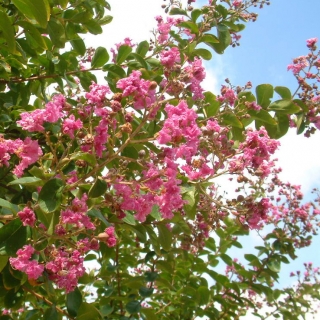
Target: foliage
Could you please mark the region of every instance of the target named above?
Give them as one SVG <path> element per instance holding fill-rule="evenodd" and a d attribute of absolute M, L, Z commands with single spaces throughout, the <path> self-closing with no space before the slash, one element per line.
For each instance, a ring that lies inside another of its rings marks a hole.
<path fill-rule="evenodd" d="M 263 306 L 270 305 L 272 317 L 287 319 L 299 318 L 312 309 L 312 301 L 319 299 L 318 269 L 307 263 L 305 276 L 294 289 L 275 286 L 282 265 L 297 257 L 298 250 L 309 245 L 318 225 L 318 195 L 314 203 L 303 203 L 300 187 L 279 181 L 279 171 L 272 157 L 279 144 L 277 139 L 286 134 L 291 125 L 309 137 L 319 126 L 319 96 L 315 82 L 319 79 L 319 57 L 315 39 L 308 39 L 309 55 L 295 59 L 290 67 L 300 84 L 294 95 L 287 87 L 262 84 L 251 91 L 251 83 L 236 88 L 227 80 L 219 95 L 203 90 L 201 84 L 206 75 L 201 59 L 210 60 L 213 51 L 221 55 L 230 46 L 236 46 L 247 21 L 256 20 L 257 14 L 250 11 L 252 6 L 269 4 L 267 0 L 233 1 L 211 1 L 205 7 L 194 9 L 189 0 L 186 8 L 178 1 L 171 0 L 163 7 L 168 16 L 158 16 L 153 40 L 133 44 L 129 38 L 111 50 L 103 47 L 87 48 L 80 35 L 102 33 L 102 26 L 112 21 L 106 0 L 3 0 L 0 5 L 0 105 L 1 111 L 0 164 L 0 287 L 1 319 L 91 319 L 193 319 L 202 317 L 212 319 L 237 319 L 252 310 L 260 320 L 268 318 L 258 310 Z M 231 256 L 231 249 L 242 248 L 242 238 L 264 228 L 269 231 L 263 239 L 264 245 L 245 255 L 241 261 Z M 237 195 L 233 197 L 221 191 L 216 180 L 224 175 L 236 185 Z M 98 85 L 94 70 L 104 71 L 106 83 Z M 91 270 L 85 269 L 84 265 L 91 262 L 96 267 Z"/>

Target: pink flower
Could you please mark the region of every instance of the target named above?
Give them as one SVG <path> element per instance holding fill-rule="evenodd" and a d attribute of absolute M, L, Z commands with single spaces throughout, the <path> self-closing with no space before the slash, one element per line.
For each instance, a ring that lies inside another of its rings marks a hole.
<path fill-rule="evenodd" d="M 40 264 L 35 260 L 30 260 L 31 256 L 34 254 L 35 250 L 31 245 L 25 245 L 23 248 L 18 250 L 17 253 L 17 258 L 9 258 L 10 263 L 12 267 L 13 268 L 17 270 L 21 271 L 27 274 L 29 280 L 30 279 L 38 279 L 42 274 L 44 270 L 44 265 Z"/>
<path fill-rule="evenodd" d="M 129 96 L 133 96 L 134 102 L 134 107 L 139 110 L 150 107 L 156 100 L 155 91 L 152 82 L 147 80 L 141 79 L 141 72 L 134 70 L 129 77 L 121 79 L 117 82 L 117 88 L 123 90 L 123 97 Z"/>
<path fill-rule="evenodd" d="M 23 223 L 24 226 L 28 226 L 26 225 L 33 227 L 36 220 L 36 217 L 34 211 L 27 207 L 25 207 L 22 211 L 18 212 L 18 215 L 20 219 Z"/>
<path fill-rule="evenodd" d="M 36 140 L 31 140 L 31 138 L 27 137 L 23 142 L 18 149 L 15 150 L 16 155 L 21 159 L 21 162 L 14 168 L 13 173 L 19 177 L 23 176 L 23 171 L 31 164 L 35 163 L 43 153 Z M 19 143 L 18 138 L 15 142 L 15 143 Z"/>
<path fill-rule="evenodd" d="M 238 7 L 241 6 L 242 2 L 242 0 L 234 0 L 232 4 L 236 9 Z"/>
<path fill-rule="evenodd" d="M 296 58 L 292 61 L 295 63 L 288 65 L 287 70 L 293 70 L 291 71 L 295 74 L 298 74 L 300 71 L 310 65 L 306 57 L 305 56 L 301 56 Z"/>
<path fill-rule="evenodd" d="M 62 126 L 63 130 L 63 133 L 69 135 L 69 136 L 72 140 L 74 137 L 74 131 L 79 130 L 83 125 L 81 120 L 79 119 L 75 120 L 74 114 L 69 116 L 71 117 L 64 119 Z"/>
<path fill-rule="evenodd" d="M 99 108 L 104 107 L 106 99 L 106 95 L 109 93 L 111 93 L 110 88 L 106 85 L 99 85 L 93 82 L 92 81 L 92 85 L 88 88 L 90 88 L 90 92 L 86 93 L 86 95 L 85 96 L 88 101 L 88 103 L 92 104 Z"/>
<path fill-rule="evenodd" d="M 175 63 L 180 63 L 180 52 L 178 48 L 176 47 L 174 47 L 168 50 L 160 52 L 160 62 L 167 68 L 171 68 L 173 67 Z"/>
<path fill-rule="evenodd" d="M 106 241 L 108 247 L 113 247 L 115 246 L 117 242 L 115 234 L 115 228 L 113 226 L 109 226 L 111 227 L 106 228 L 104 232 L 107 234 L 108 238 Z"/>
<path fill-rule="evenodd" d="M 309 48 L 313 48 L 316 44 L 318 40 L 318 38 L 311 38 L 306 40 L 307 44 L 308 49 Z"/>

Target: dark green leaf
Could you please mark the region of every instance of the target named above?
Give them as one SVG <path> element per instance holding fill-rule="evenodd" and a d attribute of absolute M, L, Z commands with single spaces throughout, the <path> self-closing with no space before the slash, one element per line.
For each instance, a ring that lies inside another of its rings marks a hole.
<path fill-rule="evenodd" d="M 94 208 L 90 210 L 86 213 L 90 216 L 98 218 L 98 219 L 104 223 L 107 227 L 111 226 L 111 224 L 109 223 L 98 209 L 97 209 Z"/>
<path fill-rule="evenodd" d="M 101 196 L 104 195 L 108 187 L 106 181 L 98 178 L 95 182 L 90 189 L 88 194 L 89 198 L 96 198 Z"/>
<path fill-rule="evenodd" d="M 0 207 L 6 208 L 10 210 L 13 214 L 16 214 L 19 210 L 18 206 L 14 204 L 12 204 L 8 201 L 0 198 Z"/>
<path fill-rule="evenodd" d="M 153 293 L 154 289 L 151 287 L 152 288 L 142 287 L 140 288 L 139 289 L 139 293 L 142 297 L 146 298 L 144 297 L 150 297 Z"/>
<path fill-rule="evenodd" d="M 159 233 L 159 242 L 163 249 L 167 251 L 168 251 L 171 249 L 172 239 L 172 234 L 170 230 L 164 225 L 162 224 L 158 224 L 157 226 Z"/>
<path fill-rule="evenodd" d="M 75 290 L 67 294 L 66 300 L 66 304 L 67 310 L 70 315 L 74 317 L 76 317 L 79 309 L 82 302 L 82 295 L 79 289 L 76 286 Z"/>
<path fill-rule="evenodd" d="M 17 24 L 23 28 L 26 34 L 28 33 L 34 40 L 40 48 L 44 49 L 48 49 L 48 48 L 43 36 L 41 34 L 39 30 L 32 24 L 26 21 L 18 21 Z"/>
<path fill-rule="evenodd" d="M 107 50 L 103 47 L 98 47 L 95 51 L 95 53 L 92 59 L 91 63 L 91 67 L 93 68 L 97 68 L 101 67 L 108 62 L 109 58 L 109 55 Z"/>
<path fill-rule="evenodd" d="M 21 289 L 20 288 L 17 292 L 15 289 L 10 289 L 12 290 L 8 291 L 4 298 L 4 305 L 6 309 L 17 309 L 21 307 L 23 302 L 24 302 L 24 291 Z"/>
<path fill-rule="evenodd" d="M 158 277 L 158 273 L 156 272 L 146 271 L 145 274 L 145 280 L 148 282 L 154 282 Z"/>
<path fill-rule="evenodd" d="M 210 296 L 210 292 L 208 288 L 204 286 L 200 286 L 197 290 L 197 301 L 200 306 L 208 304 Z"/>
<path fill-rule="evenodd" d="M 59 179 L 55 178 L 48 181 L 42 188 L 39 195 L 39 205 L 41 209 L 42 210 L 46 213 L 52 212 L 56 210 L 60 205 L 61 203 L 62 193 L 64 185 L 63 181 Z"/>
<path fill-rule="evenodd" d="M 44 319 L 49 320 L 59 320 L 59 315 L 56 309 L 55 305 L 50 306 L 52 307 L 47 308 L 44 314 Z"/>
<path fill-rule="evenodd" d="M 77 320 L 99 320 L 102 318 L 100 312 L 91 304 L 84 302 L 80 305 L 80 306 L 78 310 Z"/>
<path fill-rule="evenodd" d="M 59 20 L 51 18 L 51 19 L 48 23 L 47 29 L 47 33 L 48 33 L 52 42 L 55 46 L 59 48 L 63 48 L 65 45 L 66 40 L 65 31 L 63 26 Z"/>
<path fill-rule="evenodd" d="M 139 312 L 141 308 L 141 305 L 139 301 L 133 300 L 135 301 L 131 301 L 127 303 L 125 307 L 127 311 L 131 314 L 134 314 Z"/>
<path fill-rule="evenodd" d="M 5 12 L 1 11 L 0 12 L 0 37 L 5 39 L 6 44 L 0 44 L 7 48 L 9 52 L 15 52 L 16 46 L 15 35 L 14 28 L 9 18 Z"/>

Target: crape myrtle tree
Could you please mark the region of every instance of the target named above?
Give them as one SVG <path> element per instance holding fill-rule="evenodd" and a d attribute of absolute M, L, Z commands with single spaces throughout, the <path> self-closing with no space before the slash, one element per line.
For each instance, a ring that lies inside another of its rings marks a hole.
<path fill-rule="evenodd" d="M 253 89 L 251 83 L 236 87 L 226 80 L 218 96 L 201 88 L 206 72 L 202 61 L 212 59 L 212 50 L 221 55 L 230 45 L 236 47 L 246 23 L 257 19 L 255 11 L 269 4 L 268 0 L 211 0 L 201 8 L 194 9 L 192 1 L 167 0 L 156 19 L 156 26 L 150 40 L 137 43 L 127 39 L 111 48 L 87 48 L 82 38 L 85 33 L 101 34 L 102 26 L 111 22 L 110 7 L 106 0 L 1 0 L 0 5 L 0 207 L 0 290 L 1 320 L 14 319 L 79 319 L 238 319 L 250 312 L 261 318 L 303 319 L 319 297 L 319 270 L 307 262 L 303 271 L 292 275 L 296 285 L 289 289 L 278 285 L 280 268 L 298 256 L 300 249 L 310 245 L 319 223 L 318 195 L 315 189 L 314 202 L 304 203 L 300 187 L 280 180 L 273 155 L 279 146 L 278 140 L 292 127 L 309 137 L 320 127 L 318 82 L 320 62 L 316 38 L 307 39 L 307 55 L 296 58 L 288 67 L 297 79 L 297 89 L 293 94 L 287 87 L 262 84 Z M 230 252 L 242 247 L 241 238 L 268 229 L 255 251 L 233 257 Z M 230 197 L 222 189 L 236 186 L 236 196 Z M 219 186 L 216 180 L 222 175 L 233 182 Z M 97 84 L 95 70 L 101 70 L 105 80 Z M 90 261 L 95 263 L 91 270 L 84 267 Z"/>

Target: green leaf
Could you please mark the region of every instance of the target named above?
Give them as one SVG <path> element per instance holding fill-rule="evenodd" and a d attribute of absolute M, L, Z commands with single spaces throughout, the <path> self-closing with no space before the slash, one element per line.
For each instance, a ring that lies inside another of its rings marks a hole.
<path fill-rule="evenodd" d="M 210 292 L 208 288 L 204 286 L 200 286 L 197 290 L 197 301 L 200 306 L 208 304 L 210 296 Z"/>
<path fill-rule="evenodd" d="M 98 178 L 95 182 L 90 189 L 88 194 L 89 198 L 96 198 L 101 196 L 104 195 L 108 187 L 106 181 Z"/>
<path fill-rule="evenodd" d="M 302 100 L 298 99 L 294 99 L 293 102 L 299 106 L 303 111 L 304 113 L 308 113 L 309 110 L 307 105 Z"/>
<path fill-rule="evenodd" d="M 145 274 L 145 280 L 148 282 L 154 282 L 158 277 L 158 273 L 156 272 L 146 271 Z"/>
<path fill-rule="evenodd" d="M 158 224 L 157 226 L 159 233 L 159 242 L 163 249 L 167 251 L 168 251 L 171 249 L 172 239 L 172 234 L 170 230 L 164 225 L 162 224 Z"/>
<path fill-rule="evenodd" d="M 206 60 L 210 60 L 212 57 L 212 55 L 210 51 L 202 48 L 198 48 L 200 49 L 196 49 L 193 51 L 193 55 L 196 55 L 201 57 Z"/>
<path fill-rule="evenodd" d="M 225 124 L 242 129 L 243 128 L 243 124 L 241 122 L 236 116 L 235 114 L 229 112 L 222 115 L 222 118 Z"/>
<path fill-rule="evenodd" d="M 225 49 L 231 44 L 231 38 L 230 33 L 228 27 L 222 24 L 219 24 L 217 27 L 217 33 L 219 41 L 219 43 L 215 43 L 209 42 L 205 43 L 208 45 L 219 54 L 223 54 Z"/>
<path fill-rule="evenodd" d="M 38 45 L 40 48 L 44 49 L 48 49 L 48 48 L 43 36 L 41 34 L 39 30 L 32 24 L 26 21 L 18 21 L 17 24 L 23 28 L 26 34 L 28 33 L 34 40 Z"/>
<path fill-rule="evenodd" d="M 80 306 L 78 310 L 77 320 L 100 320 L 102 317 L 99 311 L 91 304 L 84 302 L 80 305 Z"/>
<path fill-rule="evenodd" d="M 266 109 L 269 105 L 273 96 L 273 89 L 272 85 L 268 84 L 261 84 L 256 87 L 257 104 L 261 106 L 262 108 Z"/>
<path fill-rule="evenodd" d="M 19 11 L 27 17 L 36 20 L 42 28 L 46 28 L 50 17 L 50 6 L 48 1 L 46 0 L 12 0 L 12 3 L 17 7 Z"/>
<path fill-rule="evenodd" d="M 80 55 L 82 56 L 84 55 L 86 51 L 86 47 L 84 41 L 80 38 L 76 38 L 78 39 L 71 40 L 70 43 L 75 51 Z"/>
<path fill-rule="evenodd" d="M 107 15 L 105 16 L 99 20 L 99 24 L 101 25 L 105 25 L 111 23 L 113 19 L 113 17 L 109 15 Z"/>
<path fill-rule="evenodd" d="M 8 186 L 11 185 L 24 185 L 42 186 L 44 184 L 42 179 L 41 179 L 34 177 L 26 177 L 22 178 L 14 180 L 7 184 Z"/>
<path fill-rule="evenodd" d="M 75 289 L 75 290 L 67 294 L 66 300 L 66 304 L 67 310 L 70 315 L 74 317 L 76 317 L 78 313 L 78 311 L 82 302 L 82 295 L 77 286 Z"/>
<path fill-rule="evenodd" d="M 66 39 L 65 30 L 63 26 L 59 20 L 52 18 L 51 19 L 48 23 L 47 29 L 46 30 L 49 35 L 51 40 L 53 44 L 54 45 L 59 48 L 63 48 L 65 45 Z"/>
<path fill-rule="evenodd" d="M 157 315 L 153 309 L 151 308 L 143 308 L 142 307 L 141 312 L 145 317 L 146 320 L 157 320 L 159 319 Z"/>
<path fill-rule="evenodd" d="M 169 13 L 169 15 L 184 15 L 188 17 L 188 15 L 186 11 L 178 8 L 172 8 Z"/>
<path fill-rule="evenodd" d="M 83 160 L 87 162 L 90 166 L 94 167 L 96 165 L 96 161 L 95 156 L 89 153 L 85 153 L 79 152 L 80 153 L 75 153 L 71 155 L 70 159 L 73 160 Z"/>
<path fill-rule="evenodd" d="M 97 68 L 101 67 L 108 62 L 109 58 L 109 55 L 107 50 L 103 47 L 98 47 L 95 51 L 95 53 L 92 59 L 91 63 L 91 67 L 93 68 Z"/>
<path fill-rule="evenodd" d="M 136 53 L 140 55 L 141 57 L 145 57 L 145 56 L 149 50 L 149 42 L 147 41 L 143 41 L 141 42 L 140 42 L 136 50 Z"/>
<path fill-rule="evenodd" d="M 88 29 L 88 30 L 90 33 L 95 35 L 100 34 L 103 32 L 101 25 L 94 20 L 92 19 L 91 19 L 82 24 Z"/>
<path fill-rule="evenodd" d="M 146 298 L 144 297 L 149 297 L 153 294 L 154 288 L 141 287 L 140 289 L 139 287 L 139 293 L 142 297 Z"/>
<path fill-rule="evenodd" d="M 283 99 L 284 100 L 278 100 L 274 102 L 269 105 L 268 110 L 276 111 L 285 113 L 286 114 L 293 114 L 297 113 L 301 111 L 301 108 L 291 100 L 287 100 Z"/>
<path fill-rule="evenodd" d="M 10 289 L 12 290 L 8 291 L 4 298 L 4 305 L 6 309 L 17 309 L 21 307 L 25 297 L 24 296 L 24 292 L 21 288 L 17 291 L 14 289 Z"/>
<path fill-rule="evenodd" d="M 128 302 L 125 307 L 127 311 L 131 314 L 134 314 L 139 312 L 141 308 L 141 305 L 139 301 L 134 300 L 129 302 Z"/>
<path fill-rule="evenodd" d="M 199 9 L 194 9 L 191 13 L 191 17 L 193 22 L 196 22 L 199 17 L 202 13 L 203 12 Z"/>
<path fill-rule="evenodd" d="M 291 100 L 292 96 L 290 89 L 289 89 L 286 87 L 280 86 L 276 86 L 274 89 L 274 91 L 280 95 L 282 99 L 287 99 Z"/>
<path fill-rule="evenodd" d="M 39 195 L 39 205 L 41 209 L 42 210 L 46 213 L 52 212 L 56 210 L 60 205 L 61 204 L 62 194 L 64 186 L 64 184 L 62 180 L 55 178 L 50 180 L 49 180 L 42 188 Z"/>
<path fill-rule="evenodd" d="M 210 43 L 219 43 L 219 39 L 215 36 L 212 34 L 203 34 L 203 35 L 199 40 L 199 42 Z"/>
<path fill-rule="evenodd" d="M 206 105 L 205 108 L 206 115 L 208 118 L 216 115 L 219 110 L 220 106 L 220 105 L 219 101 L 216 100 L 216 96 L 212 93 L 208 91 L 204 93 Z"/>
<path fill-rule="evenodd" d="M 4 12 L 0 10 L 0 37 L 5 39 L 6 44 L 1 43 L 1 46 L 3 46 L 7 48 L 9 52 L 15 53 L 16 45 L 14 28 L 7 14 Z"/>
<path fill-rule="evenodd" d="M 100 210 L 94 208 L 90 210 L 87 213 L 87 215 L 98 218 L 101 221 L 108 227 L 112 225 L 105 219 L 105 218 L 102 214 Z"/>
<path fill-rule="evenodd" d="M 281 262 L 276 260 L 272 260 L 268 262 L 267 265 L 270 270 L 274 272 L 279 273 L 281 269 Z"/>
<path fill-rule="evenodd" d="M 178 24 L 180 25 L 178 26 L 183 27 L 191 31 L 192 34 L 196 34 L 196 36 L 199 32 L 199 30 L 197 24 L 191 21 L 184 21 Z"/>
<path fill-rule="evenodd" d="M 59 315 L 54 304 L 51 307 L 47 308 L 44 314 L 44 319 L 49 320 L 59 320 Z"/>
<path fill-rule="evenodd" d="M 130 225 L 136 225 L 136 221 L 134 217 L 134 216 L 127 212 L 126 213 L 126 217 L 121 220 Z"/>
<path fill-rule="evenodd" d="M 6 254 L 9 255 L 15 255 L 17 250 L 21 248 L 26 242 L 27 238 L 27 232 L 26 227 L 23 226 L 21 220 L 19 219 L 15 219 L 6 224 L 0 228 L 0 246 L 1 250 L 5 250 Z"/>
<path fill-rule="evenodd" d="M 265 110 L 262 109 L 258 111 L 254 110 L 248 110 L 247 113 L 255 120 L 259 120 L 262 122 L 264 122 L 272 125 L 276 125 L 277 123 L 271 115 Z"/>
<path fill-rule="evenodd" d="M 15 214 L 19 211 L 19 207 L 17 205 L 13 204 L 12 204 L 8 201 L 4 199 L 1 199 L 0 197 L 0 207 L 2 207 L 8 209 L 14 214 Z"/>
<path fill-rule="evenodd" d="M 122 64 L 126 59 L 131 52 L 132 52 L 132 48 L 130 46 L 126 45 L 122 45 L 118 50 L 118 53 L 116 59 L 117 64 Z"/>

